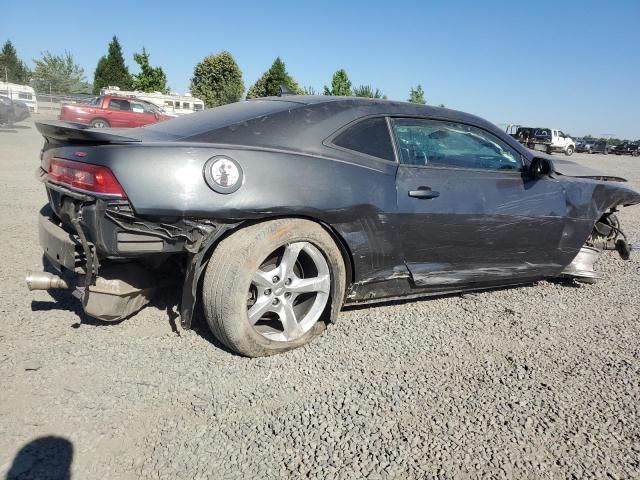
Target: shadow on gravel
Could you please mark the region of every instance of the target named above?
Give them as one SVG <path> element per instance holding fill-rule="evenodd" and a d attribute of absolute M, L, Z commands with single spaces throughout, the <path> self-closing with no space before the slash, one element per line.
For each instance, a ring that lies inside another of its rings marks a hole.
<path fill-rule="evenodd" d="M 74 313 L 78 318 L 78 322 L 71 326 L 77 329 L 83 325 L 100 326 L 111 326 L 118 325 L 128 319 L 116 321 L 103 321 L 86 315 L 79 300 L 71 295 L 71 290 L 57 289 L 46 290 L 52 301 L 42 301 L 32 300 L 31 305 L 31 311 L 45 311 L 62 310 Z M 146 308 L 154 308 L 165 312 L 171 329 L 177 336 L 181 336 L 182 328 L 179 327 L 179 304 L 182 294 L 181 285 L 171 285 L 158 289 L 149 304 Z M 192 330 L 201 337 L 218 348 L 230 353 L 234 353 L 221 344 L 211 333 L 205 322 L 199 303 L 193 317 Z M 43 254 L 42 260 L 43 270 L 56 275 L 59 274 Z"/>
<path fill-rule="evenodd" d="M 110 326 L 120 324 L 123 320 L 112 322 L 103 321 L 86 315 L 79 300 L 72 296 L 71 290 L 57 289 L 51 289 L 46 292 L 54 301 L 42 301 L 32 300 L 31 305 L 31 311 L 45 311 L 60 310 L 72 312 L 77 316 L 79 321 L 71 326 L 78 329 L 81 325 L 104 326 Z M 51 264 L 43 254 L 42 259 L 43 271 L 56 275 L 60 274 Z"/>
<path fill-rule="evenodd" d="M 73 444 L 65 438 L 52 436 L 47 436 L 35 439 L 23 446 L 17 454 L 6 476 L 6 480 L 35 479 L 44 479 L 69 480 L 71 476 L 70 468 L 72 463 L 73 455 Z"/>
<path fill-rule="evenodd" d="M 159 290 L 151 301 L 150 306 L 163 310 L 167 313 L 170 325 L 173 332 L 179 336 L 181 335 L 182 327 L 178 328 L 179 318 L 179 303 L 181 299 L 182 292 L 181 287 L 166 287 Z M 216 347 L 228 353 L 238 355 L 226 347 L 215 338 L 206 324 L 200 303 L 197 303 L 193 316 L 191 330 L 199 336 Z"/>

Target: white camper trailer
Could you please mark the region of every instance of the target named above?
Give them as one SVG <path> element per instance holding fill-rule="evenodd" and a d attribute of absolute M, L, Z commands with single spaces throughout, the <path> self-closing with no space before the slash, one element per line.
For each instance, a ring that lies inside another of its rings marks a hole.
<path fill-rule="evenodd" d="M 30 86 L 4 82 L 0 82 L 0 95 L 5 96 L 13 100 L 25 102 L 32 113 L 38 113 L 38 108 L 36 96 L 34 89 Z"/>

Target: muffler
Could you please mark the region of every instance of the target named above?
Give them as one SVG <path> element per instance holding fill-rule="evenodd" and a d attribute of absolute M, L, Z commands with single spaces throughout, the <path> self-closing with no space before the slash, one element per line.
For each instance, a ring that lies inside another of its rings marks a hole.
<path fill-rule="evenodd" d="M 56 275 L 46 272 L 36 272 L 28 271 L 25 279 L 27 286 L 30 291 L 37 290 L 62 289 L 68 289 L 72 288 L 67 282 L 66 280 Z"/>

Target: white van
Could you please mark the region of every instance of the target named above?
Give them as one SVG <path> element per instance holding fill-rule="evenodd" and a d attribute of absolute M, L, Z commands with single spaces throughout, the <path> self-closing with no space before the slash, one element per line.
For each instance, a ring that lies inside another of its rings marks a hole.
<path fill-rule="evenodd" d="M 24 102 L 32 113 L 38 113 L 38 108 L 36 94 L 33 88 L 29 86 L 4 82 L 0 82 L 0 95 L 8 97 L 15 100 Z"/>

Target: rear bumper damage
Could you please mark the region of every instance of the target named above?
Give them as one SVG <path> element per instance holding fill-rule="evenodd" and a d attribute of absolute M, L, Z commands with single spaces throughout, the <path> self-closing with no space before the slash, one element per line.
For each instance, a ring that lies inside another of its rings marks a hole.
<path fill-rule="evenodd" d="M 87 240 L 85 235 L 73 234 L 57 223 L 50 209 L 44 208 L 39 217 L 39 239 L 46 258 L 56 273 L 44 272 L 28 272 L 26 279 L 29 290 L 68 289 L 73 290 L 73 295 L 81 301 L 86 314 L 105 321 L 116 321 L 124 319 L 143 308 L 150 300 L 157 286 L 157 282 L 147 269 L 134 262 L 106 263 L 101 265 L 95 246 Z"/>
<path fill-rule="evenodd" d="M 127 201 L 95 198 L 57 186 L 47 185 L 51 203 L 41 210 L 39 216 L 39 240 L 50 271 L 40 272 L 28 272 L 26 279 L 27 287 L 31 290 L 68 289 L 80 300 L 86 314 L 104 321 L 119 321 L 131 316 L 148 304 L 157 288 L 184 281 L 182 301 L 180 307 L 182 325 L 186 328 L 190 326 L 196 298 L 197 283 L 206 263 L 206 253 L 220 235 L 235 224 L 219 224 L 206 220 L 170 219 L 166 222 L 149 221 L 136 216 Z"/>

